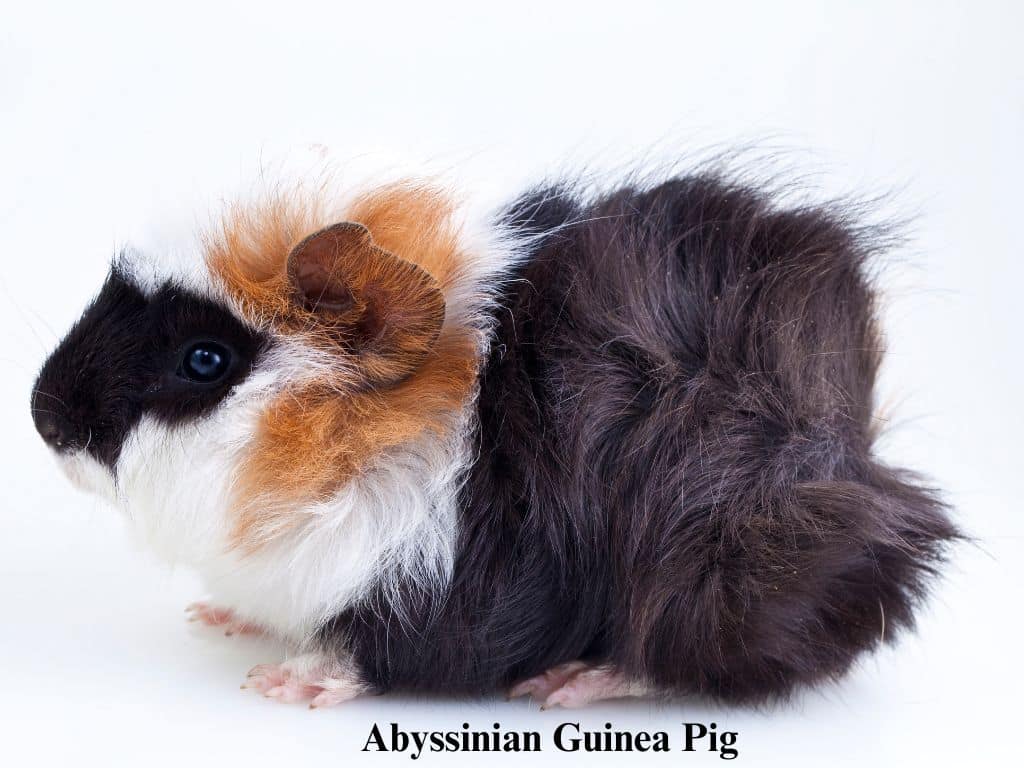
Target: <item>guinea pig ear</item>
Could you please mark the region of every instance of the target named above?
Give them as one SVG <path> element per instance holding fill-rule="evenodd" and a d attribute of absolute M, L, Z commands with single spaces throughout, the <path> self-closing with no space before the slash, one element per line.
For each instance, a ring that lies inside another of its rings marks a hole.
<path fill-rule="evenodd" d="M 445 300 L 438 282 L 420 267 L 376 245 L 368 229 L 360 223 L 342 222 L 320 230 L 301 241 L 288 256 L 287 269 L 297 302 L 316 317 L 318 324 L 351 345 L 360 358 L 360 367 L 375 386 L 395 383 L 412 373 L 428 355 L 439 335 L 445 317 Z"/>

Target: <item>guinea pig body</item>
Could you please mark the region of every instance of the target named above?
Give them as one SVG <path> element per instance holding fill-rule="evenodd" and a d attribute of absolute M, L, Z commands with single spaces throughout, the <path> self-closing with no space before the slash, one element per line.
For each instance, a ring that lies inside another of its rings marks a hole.
<path fill-rule="evenodd" d="M 299 655 L 252 671 L 250 685 L 274 697 L 334 704 L 361 693 L 397 690 L 478 694 L 506 687 L 564 707 L 620 695 L 699 693 L 734 701 L 758 701 L 843 674 L 855 658 L 907 626 L 947 543 L 958 536 L 938 498 L 909 475 L 873 458 L 873 386 L 881 352 L 866 264 L 879 244 L 835 208 L 776 208 L 769 195 L 709 174 L 587 198 L 569 186 L 538 189 L 513 203 L 490 227 L 473 230 L 441 191 L 415 183 L 393 185 L 356 197 L 339 210 L 298 196 L 233 210 L 197 247 L 203 254 L 172 272 L 141 257 L 121 257 L 101 294 L 43 368 L 32 405 L 37 426 L 71 477 L 126 510 L 139 535 L 169 558 L 199 568 L 213 597 L 195 611 L 203 621 L 287 637 Z"/>

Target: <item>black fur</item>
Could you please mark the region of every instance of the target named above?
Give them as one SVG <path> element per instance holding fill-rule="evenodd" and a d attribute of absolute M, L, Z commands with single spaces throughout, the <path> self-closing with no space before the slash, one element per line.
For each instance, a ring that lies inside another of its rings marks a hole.
<path fill-rule="evenodd" d="M 937 496 L 906 471 L 887 467 L 873 457 L 872 391 L 881 352 L 866 262 L 876 248 L 871 233 L 846 220 L 840 208 L 776 209 L 765 193 L 705 175 L 671 181 L 651 189 L 625 189 L 591 203 L 562 187 L 537 190 L 510 207 L 506 222 L 525 233 L 548 233 L 511 278 L 496 310 L 497 337 L 482 377 L 479 401 L 479 456 L 461 492 L 461 535 L 453 582 L 441 596 L 423 593 L 408 585 L 400 605 L 382 592 L 327 624 L 320 636 L 325 645 L 352 651 L 375 688 L 482 693 L 578 657 L 607 663 L 672 692 L 705 694 L 733 701 L 759 701 L 842 674 L 855 658 L 913 623 L 912 611 L 956 531 Z"/>
<path fill-rule="evenodd" d="M 62 451 L 84 446 L 99 461 L 113 469 L 130 429 L 147 413 L 169 425 L 202 415 L 217 405 L 237 383 L 245 378 L 265 341 L 235 318 L 227 309 L 167 283 L 148 298 L 115 266 L 98 295 L 43 366 L 32 393 L 32 412 L 37 428 L 50 443 L 61 432 Z M 230 349 L 232 361 L 226 376 L 215 383 L 202 386 L 178 376 L 181 357 L 192 342 L 211 339 Z"/>

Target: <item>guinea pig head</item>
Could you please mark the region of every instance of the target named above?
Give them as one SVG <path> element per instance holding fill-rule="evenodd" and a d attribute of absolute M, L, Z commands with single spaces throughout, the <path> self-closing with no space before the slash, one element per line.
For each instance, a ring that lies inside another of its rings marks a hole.
<path fill-rule="evenodd" d="M 334 535 L 360 539 L 398 514 L 397 526 L 411 536 L 437 512 L 437 482 L 465 441 L 466 407 L 472 400 L 483 331 L 467 278 L 474 271 L 446 196 L 416 184 L 398 184 L 358 197 L 338 216 L 323 213 L 324 206 L 291 197 L 229 210 L 218 227 L 201 237 L 193 261 L 184 267 L 137 254 L 118 258 L 100 292 L 45 363 L 32 393 L 32 415 L 38 431 L 73 481 L 123 507 L 147 539 L 176 561 L 201 560 L 229 550 L 244 557 L 290 537 L 308 536 L 312 527 L 330 525 Z M 388 549 L 379 535 L 373 548 Z"/>
<path fill-rule="evenodd" d="M 260 331 L 246 325 L 221 304 L 167 281 L 154 291 L 146 292 L 135 280 L 125 264 L 115 263 L 101 290 L 43 366 L 31 395 L 32 416 L 39 434 L 61 460 L 73 480 L 92 490 L 113 492 L 119 460 L 140 424 L 147 419 L 170 428 L 201 420 L 219 406 L 248 375 L 268 340 Z"/>

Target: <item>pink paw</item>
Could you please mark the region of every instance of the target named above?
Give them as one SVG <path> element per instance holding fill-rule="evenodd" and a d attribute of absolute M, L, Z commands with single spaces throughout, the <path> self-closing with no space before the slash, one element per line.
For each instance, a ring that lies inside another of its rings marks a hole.
<path fill-rule="evenodd" d="M 367 686 L 361 682 L 352 670 L 337 662 L 329 660 L 319 654 L 306 654 L 280 664 L 266 664 L 258 665 L 249 671 L 246 683 L 242 685 L 242 689 L 255 689 L 266 697 L 289 703 L 305 701 L 310 701 L 310 708 L 321 708 L 335 705 L 354 698 L 367 691 Z"/>
<path fill-rule="evenodd" d="M 229 636 L 237 634 L 252 635 L 263 634 L 263 629 L 256 625 L 237 619 L 230 609 L 219 608 L 204 602 L 195 602 L 186 607 L 185 612 L 189 614 L 188 621 L 193 622 L 200 622 L 207 626 L 224 628 L 224 635 Z"/>
<path fill-rule="evenodd" d="M 510 699 L 528 695 L 535 700 L 541 701 L 541 711 L 557 706 L 565 708 L 578 708 L 599 700 L 627 697 L 639 697 L 651 693 L 651 689 L 641 682 L 629 679 L 608 666 L 592 666 L 582 661 L 574 661 L 553 667 L 542 674 L 520 682 L 511 688 L 508 695 Z"/>

